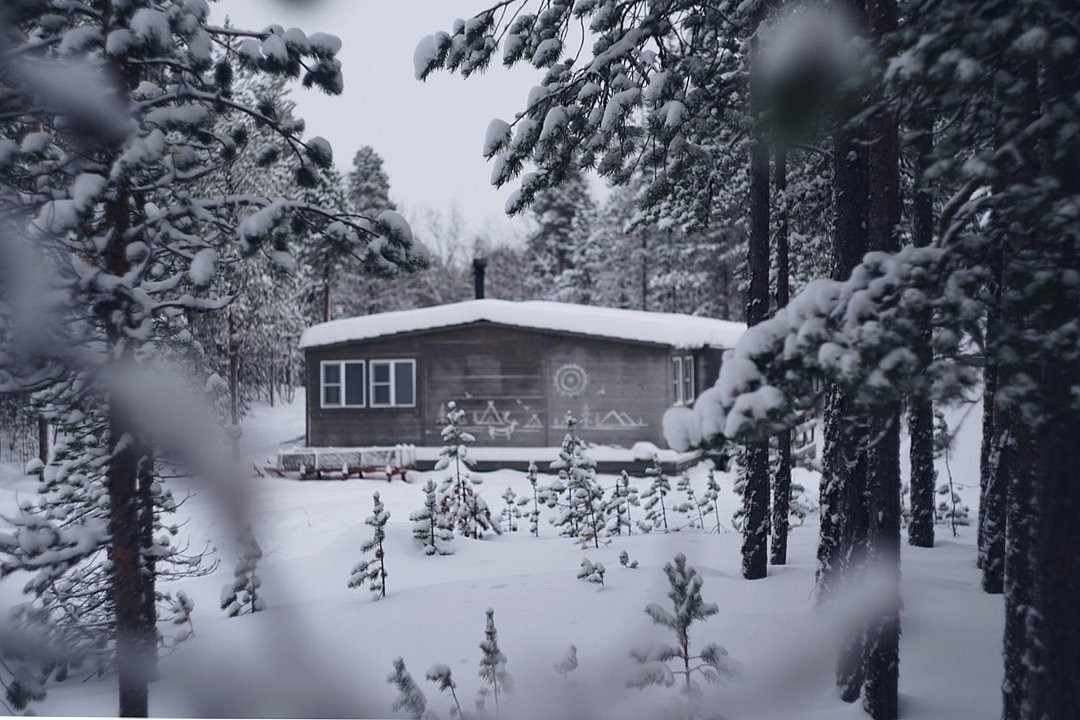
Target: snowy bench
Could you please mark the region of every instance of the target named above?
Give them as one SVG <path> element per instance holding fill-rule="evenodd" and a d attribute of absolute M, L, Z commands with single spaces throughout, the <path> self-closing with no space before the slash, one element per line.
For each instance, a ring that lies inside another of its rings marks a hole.
<path fill-rule="evenodd" d="M 400 444 L 392 447 L 382 446 L 343 448 L 331 447 L 283 449 L 277 453 L 276 465 L 264 467 L 265 471 L 283 477 L 288 473 L 297 473 L 301 481 L 311 478 L 322 479 L 329 477 L 344 480 L 354 476 L 363 478 L 365 474 L 384 473 L 388 482 L 396 475 L 406 480 L 406 473 L 416 466 L 416 451 L 413 445 Z"/>

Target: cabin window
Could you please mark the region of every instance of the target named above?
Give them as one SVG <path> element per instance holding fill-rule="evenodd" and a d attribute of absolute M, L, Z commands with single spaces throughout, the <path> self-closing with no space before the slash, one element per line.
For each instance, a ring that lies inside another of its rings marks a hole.
<path fill-rule="evenodd" d="M 410 407 L 415 405 L 415 360 L 409 359 L 398 360 L 370 360 L 371 375 L 370 380 L 371 407 Z"/>
<path fill-rule="evenodd" d="M 365 360 L 345 360 L 343 361 L 325 361 L 321 363 L 321 408 L 348 408 L 363 407 L 365 403 Z"/>
<path fill-rule="evenodd" d="M 690 404 L 694 401 L 696 392 L 694 362 L 692 356 L 672 357 L 672 371 L 673 395 L 675 404 Z"/>

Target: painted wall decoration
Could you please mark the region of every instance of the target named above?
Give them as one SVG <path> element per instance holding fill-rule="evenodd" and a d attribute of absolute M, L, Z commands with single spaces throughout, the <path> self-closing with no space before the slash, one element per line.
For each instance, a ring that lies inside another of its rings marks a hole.
<path fill-rule="evenodd" d="M 489 440 L 510 441 L 517 432 L 533 433 L 543 432 L 544 424 L 541 411 L 535 410 L 521 398 L 501 398 L 493 399 L 476 398 L 466 393 L 466 398 L 457 403 L 466 412 L 465 429 L 477 436 L 486 436 Z M 441 426 L 447 422 L 445 404 L 441 404 L 436 422 Z"/>
<path fill-rule="evenodd" d="M 564 397 L 576 397 L 581 395 L 588 386 L 588 374 L 583 366 L 571 363 L 560 366 L 554 373 L 554 384 L 557 392 Z"/>
<path fill-rule="evenodd" d="M 645 428 L 649 427 L 648 423 L 641 417 L 636 418 L 626 412 L 615 409 L 593 410 L 586 401 L 574 414 L 578 419 L 578 428 L 600 431 L 620 431 Z M 554 429 L 565 429 L 565 424 L 554 423 L 550 426 Z"/>

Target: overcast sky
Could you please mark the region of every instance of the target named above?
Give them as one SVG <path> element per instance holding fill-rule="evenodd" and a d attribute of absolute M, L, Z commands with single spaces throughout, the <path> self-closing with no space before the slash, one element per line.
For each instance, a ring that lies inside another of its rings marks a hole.
<path fill-rule="evenodd" d="M 220 22 L 227 13 L 238 28 L 259 29 L 271 24 L 336 34 L 344 41 L 340 57 L 345 79 L 345 90 L 342 96 L 330 96 L 298 86 L 293 95 L 310 134 L 326 137 L 333 145 L 336 164 L 346 171 L 357 148 L 370 144 L 383 158 L 391 181 L 392 197 L 409 216 L 426 206 L 444 212 L 456 204 L 473 232 L 499 235 L 521 230 L 522 219 L 507 220 L 502 210 L 511 188 L 496 190 L 489 184 L 490 166 L 480 153 L 487 124 L 494 116 L 511 120 L 515 111 L 523 107 L 529 88 L 540 80 L 537 72 L 525 67 L 509 71 L 499 65 L 469 80 L 439 72 L 422 83 L 414 79 L 413 52 L 420 37 L 439 30 L 449 30 L 455 17 L 466 17 L 491 5 L 490 0 L 222 0 L 212 5 L 214 16 Z"/>

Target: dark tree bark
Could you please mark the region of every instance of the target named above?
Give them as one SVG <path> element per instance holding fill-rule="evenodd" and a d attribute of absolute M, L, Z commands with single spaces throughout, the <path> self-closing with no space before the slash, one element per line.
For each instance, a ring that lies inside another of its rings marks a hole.
<path fill-rule="evenodd" d="M 1080 716 L 1080 520 L 1080 483 L 1076 477 L 1080 462 L 1080 367 L 1074 360 L 1044 349 L 1036 375 L 1041 402 L 1036 465 L 1039 474 L 1031 494 L 1030 555 L 1033 572 L 1027 628 L 1025 666 L 1029 674 L 1025 720 L 1067 718 Z M 1062 142 L 1057 137 L 1046 140 L 1042 147 L 1044 173 L 1056 180 L 1055 203 L 1075 202 L 1080 193 L 1080 143 L 1075 138 Z M 1074 53 L 1048 56 L 1043 74 L 1044 114 L 1074 107 L 1075 99 L 1080 93 L 1080 67 Z M 1060 276 L 1080 277 L 1080 236 L 1073 216 L 1065 221 L 1065 229 L 1040 238 L 1040 257 L 1052 259 Z M 1077 322 L 1076 291 L 1060 293 L 1043 301 L 1047 306 L 1041 329 L 1049 334 Z M 1053 11 L 1057 17 L 1078 17 L 1072 0 L 1055 0 Z"/>
<path fill-rule="evenodd" d="M 777 439 L 777 458 L 776 474 L 773 480 L 770 560 L 773 565 L 786 565 L 788 542 L 792 461 L 791 456 L 791 430 L 779 432 Z M 774 172 L 778 211 L 776 221 L 776 305 L 778 309 L 786 306 L 790 299 L 789 240 L 785 192 L 787 187 L 786 174 L 786 150 L 781 144 L 775 149 Z"/>
<path fill-rule="evenodd" d="M 858 422 L 848 393 L 834 387 L 825 411 L 824 426 L 826 461 L 823 467 L 822 515 L 828 510 L 831 520 L 822 522 L 819 558 L 829 564 L 819 569 L 819 580 L 834 586 L 827 591 L 832 593 L 863 567 L 867 542 L 866 480 L 867 476 L 866 454 L 867 438 L 865 427 Z M 834 134 L 834 279 L 847 279 L 866 253 L 867 195 L 867 164 L 865 143 L 859 141 L 858 129 L 841 122 Z M 863 683 L 862 661 L 864 633 L 860 629 L 845 638 L 837 670 L 837 681 L 843 700 L 853 703 L 860 695 Z"/>
<path fill-rule="evenodd" d="M 1010 415 L 996 408 L 997 399 L 998 370 L 993 362 L 988 362 L 984 374 L 982 447 L 980 457 L 980 503 L 977 534 L 978 544 L 978 564 L 982 571 L 981 586 L 986 593 L 996 594 L 1004 592 L 1007 499 L 1010 474 L 1015 463 L 1015 438 Z M 994 253 L 992 286 L 989 290 L 991 301 L 987 314 L 986 346 L 992 350 L 997 347 L 1000 330 L 1004 261 L 1004 249 L 1000 247 Z"/>
<path fill-rule="evenodd" d="M 914 398 L 909 407 L 908 423 L 910 440 L 910 519 L 908 527 L 908 541 L 910 545 L 927 548 L 934 547 L 934 537 L 936 473 L 934 462 L 934 416 L 933 403 L 927 391 L 923 396 Z M 927 121 L 918 129 L 919 135 L 915 141 L 915 190 L 912 205 L 912 240 L 917 247 L 929 246 L 933 237 L 933 200 L 925 179 L 925 175 L 933 148 L 933 122 Z M 926 368 L 932 361 L 931 313 L 927 309 L 919 320 L 923 329 L 918 345 L 914 349 L 921 367 Z"/>
<path fill-rule="evenodd" d="M 900 601 L 900 413 L 898 405 L 884 415 L 871 419 L 871 444 L 868 455 L 868 535 L 870 556 L 875 568 L 889 583 L 889 604 L 869 627 L 863 660 L 865 676 L 864 707 L 875 720 L 895 720 L 898 716 Z M 899 182 L 899 139 L 897 123 L 890 108 L 884 104 L 883 94 L 878 91 L 875 100 L 883 105 L 870 120 L 869 175 L 869 242 L 871 250 L 893 252 L 899 250 L 898 230 L 901 213 Z M 898 28 L 898 10 L 896 0 L 867 0 L 868 26 L 872 40 L 880 47 L 887 36 Z"/>
<path fill-rule="evenodd" d="M 157 565 L 153 553 L 155 514 L 154 495 L 155 466 L 153 457 L 145 453 L 140 459 L 138 487 L 139 499 L 139 518 L 141 553 L 143 572 L 142 586 L 141 649 L 146 662 L 145 672 L 149 679 L 157 678 L 157 600 L 156 591 Z"/>
<path fill-rule="evenodd" d="M 755 325 L 766 319 L 769 307 L 769 149 L 763 136 L 760 114 L 759 70 L 757 66 L 757 38 L 751 40 L 749 55 L 750 77 L 751 113 L 754 117 L 754 139 L 750 152 L 750 234 L 748 246 L 749 286 L 746 315 L 748 327 Z M 745 511 L 742 552 L 742 572 L 745 579 L 758 579 L 766 577 L 769 527 L 769 491 L 768 458 L 769 444 L 767 440 L 748 444 L 746 450 L 746 479 L 743 499 Z M 755 34 L 766 6 L 762 4 L 751 20 L 751 29 Z"/>
<path fill-rule="evenodd" d="M 139 451 L 132 439 L 137 435 L 125 409 L 114 401 L 108 406 L 107 424 L 112 456 L 106 475 L 110 507 L 109 530 L 111 539 L 112 589 L 115 608 L 116 654 L 119 691 L 119 716 L 144 717 L 148 715 L 148 668 L 144 641 L 146 628 L 144 598 L 145 578 L 142 571 L 139 499 L 137 483 Z M 113 231 L 104 255 L 108 272 L 121 277 L 127 270 L 124 235 L 130 226 L 129 198 L 122 194 L 106 203 L 106 218 Z M 121 327 L 115 318 L 124 316 L 124 309 L 114 302 L 98 308 L 111 357 L 122 363 L 133 361 L 131 345 L 125 341 Z"/>
<path fill-rule="evenodd" d="M 48 422 L 44 416 L 39 413 L 37 420 L 38 458 L 43 465 L 49 462 L 50 449 L 49 426 Z"/>

